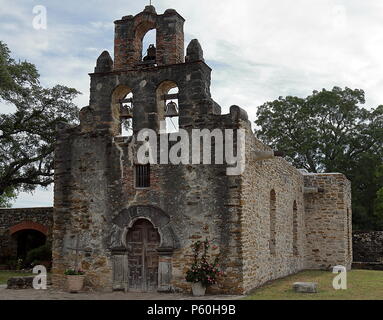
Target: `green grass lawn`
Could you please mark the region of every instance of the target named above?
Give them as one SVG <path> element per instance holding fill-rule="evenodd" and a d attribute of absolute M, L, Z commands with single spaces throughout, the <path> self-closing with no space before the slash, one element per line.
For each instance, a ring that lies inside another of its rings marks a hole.
<path fill-rule="evenodd" d="M 336 275 L 328 271 L 304 271 L 297 274 L 273 281 L 256 290 L 244 299 L 251 300 L 337 300 L 383 300 L 383 271 L 357 270 L 352 270 L 347 273 L 347 290 L 334 290 L 332 284 L 333 280 Z M 318 293 L 314 294 L 309 294 L 295 293 L 292 288 L 294 282 L 318 282 Z"/>
<path fill-rule="evenodd" d="M 20 273 L 8 271 L 0 271 L 0 285 L 2 285 L 6 284 L 8 279 L 12 277 L 25 276 L 32 276 L 32 274 L 30 273 Z"/>
<path fill-rule="evenodd" d="M 273 281 L 256 290 L 244 299 L 251 300 L 337 300 L 383 300 L 383 271 L 357 270 L 353 270 L 347 273 L 347 290 L 334 290 L 332 286 L 332 281 L 336 275 L 328 271 L 304 271 L 297 274 Z M 318 293 L 314 294 L 309 294 L 295 293 L 292 288 L 294 282 L 318 282 Z M 33 274 L 23 273 L 19 273 L 7 271 L 0 271 L 0 285 L 6 284 L 9 278 L 17 276 L 30 276 Z"/>

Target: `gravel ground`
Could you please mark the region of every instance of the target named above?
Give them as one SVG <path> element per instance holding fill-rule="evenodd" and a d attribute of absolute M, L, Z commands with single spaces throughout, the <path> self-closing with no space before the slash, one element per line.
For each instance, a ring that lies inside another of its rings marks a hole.
<path fill-rule="evenodd" d="M 86 292 L 73 294 L 67 292 L 54 290 L 48 287 L 48 290 L 36 290 L 32 289 L 20 290 L 14 290 L 6 289 L 6 285 L 0 285 L 0 300 L 235 300 L 243 298 L 245 296 L 219 296 L 219 295 L 199 297 L 193 297 L 192 295 L 182 294 L 172 294 L 150 293 L 100 292 Z"/>

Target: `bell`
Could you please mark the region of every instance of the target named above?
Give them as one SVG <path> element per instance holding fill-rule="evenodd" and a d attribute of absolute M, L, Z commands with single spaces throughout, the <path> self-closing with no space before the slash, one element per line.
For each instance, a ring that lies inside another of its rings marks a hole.
<path fill-rule="evenodd" d="M 155 61 L 156 59 L 156 48 L 152 43 L 147 50 L 147 57 L 146 55 L 143 59 L 143 61 Z"/>
<path fill-rule="evenodd" d="M 174 102 L 169 102 L 166 107 L 165 117 L 175 117 L 179 116 L 177 104 Z"/>
<path fill-rule="evenodd" d="M 147 56 L 152 58 L 155 59 L 156 55 L 156 48 L 152 43 L 147 50 Z"/>
<path fill-rule="evenodd" d="M 132 107 L 128 107 L 123 105 L 121 105 L 120 112 L 120 118 L 126 119 L 130 119 L 133 118 L 133 112 Z"/>

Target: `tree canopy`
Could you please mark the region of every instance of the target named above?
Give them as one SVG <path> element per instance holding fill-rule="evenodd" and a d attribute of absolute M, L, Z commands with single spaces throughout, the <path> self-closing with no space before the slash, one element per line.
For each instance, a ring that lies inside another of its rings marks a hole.
<path fill-rule="evenodd" d="M 9 49 L 4 43 L 0 42 L 0 102 L 2 110 L 5 106 L 9 106 L 15 111 L 10 113 L 0 113 L 0 206 L 9 204 L 9 200 L 15 197 L 16 193 L 20 191 L 32 191 L 38 186 L 46 187 L 53 182 L 53 157 L 56 125 L 60 122 L 65 122 L 71 124 L 78 123 L 78 109 L 72 100 L 80 93 L 75 89 L 60 85 L 56 85 L 52 88 L 44 88 L 40 83 L 40 76 L 35 66 L 28 62 L 15 61 L 11 56 Z"/>
<path fill-rule="evenodd" d="M 285 152 L 289 160 L 298 168 L 304 168 L 311 172 L 342 172 L 352 181 L 353 211 L 353 217 L 354 227 L 358 229 L 375 229 L 383 227 L 383 213 L 378 214 L 383 202 L 383 177 L 380 170 L 383 160 L 383 105 L 370 109 L 361 107 L 365 102 L 365 95 L 364 90 L 335 87 L 331 90 L 314 91 L 312 95 L 305 98 L 291 96 L 283 97 L 271 102 L 267 102 L 258 108 L 256 124 L 257 128 L 255 133 L 260 139 L 274 148 Z"/>

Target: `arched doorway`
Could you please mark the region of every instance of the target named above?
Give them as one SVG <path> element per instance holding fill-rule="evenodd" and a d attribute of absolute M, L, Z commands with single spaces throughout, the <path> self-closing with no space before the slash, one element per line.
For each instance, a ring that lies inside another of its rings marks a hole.
<path fill-rule="evenodd" d="M 12 235 L 14 238 L 17 244 L 17 258 L 25 259 L 29 251 L 36 248 L 43 246 L 46 242 L 46 235 L 39 231 L 31 229 L 25 229 L 16 232 Z"/>
<path fill-rule="evenodd" d="M 47 239 L 48 231 L 48 227 L 36 222 L 32 221 L 23 221 L 19 223 L 10 227 L 9 232 L 12 237 L 13 241 L 13 245 L 16 250 L 15 255 L 16 253 L 17 258 L 25 259 L 29 251 L 42 246 L 46 243 Z"/>
<path fill-rule="evenodd" d="M 157 291 L 158 285 L 158 266 L 159 262 L 157 249 L 160 247 L 160 236 L 158 232 L 150 221 L 146 219 L 138 219 L 129 230 L 127 234 L 128 264 L 128 275 L 129 291 L 144 292 Z"/>

